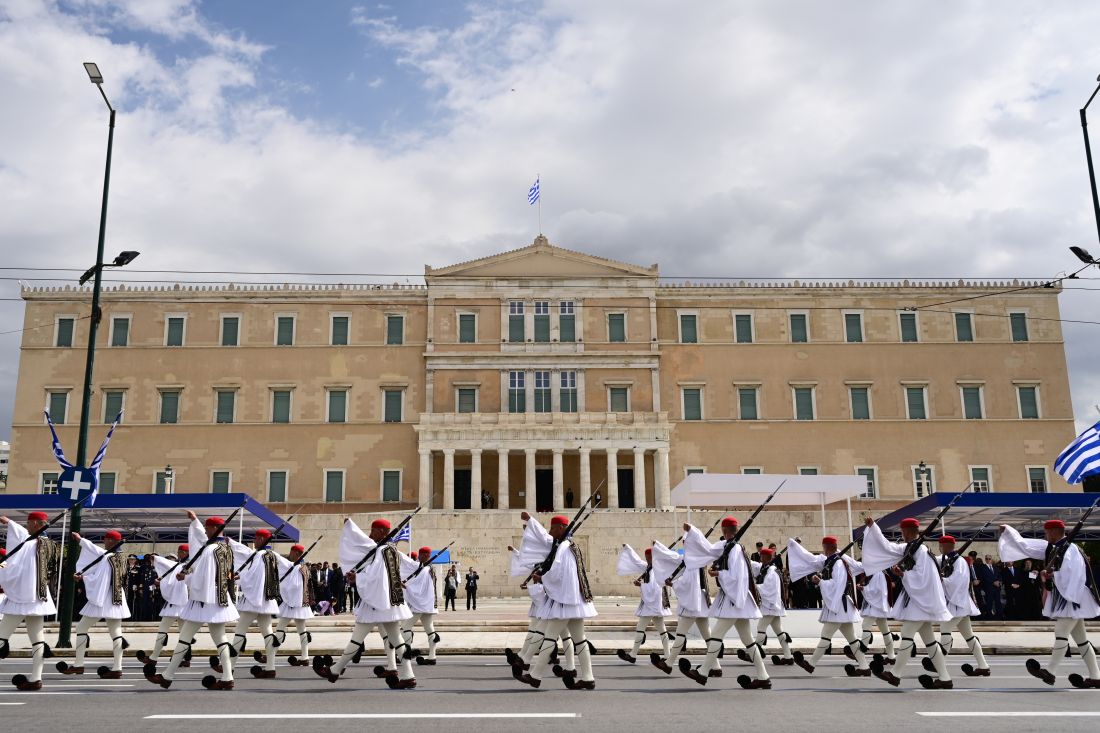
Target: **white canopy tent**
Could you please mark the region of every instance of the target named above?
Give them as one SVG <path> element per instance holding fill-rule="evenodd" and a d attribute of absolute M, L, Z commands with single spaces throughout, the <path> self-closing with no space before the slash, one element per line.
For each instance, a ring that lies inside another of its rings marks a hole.
<path fill-rule="evenodd" d="M 781 488 L 768 506 L 819 506 L 821 511 L 822 533 L 826 533 L 825 505 L 844 500 L 847 508 L 849 538 L 853 529 L 850 500 L 865 493 L 867 489 L 867 478 L 857 475 L 791 475 L 769 474 L 724 474 L 701 473 L 689 475 L 672 490 L 671 497 L 673 505 L 691 508 L 758 506 L 782 483 Z"/>

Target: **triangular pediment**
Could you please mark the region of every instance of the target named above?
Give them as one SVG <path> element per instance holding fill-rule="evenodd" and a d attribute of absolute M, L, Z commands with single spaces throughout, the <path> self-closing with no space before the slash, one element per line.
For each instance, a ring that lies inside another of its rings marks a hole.
<path fill-rule="evenodd" d="M 658 273 L 657 264 L 647 267 L 624 263 L 551 245 L 546 237 L 539 235 L 532 244 L 526 247 L 440 268 L 425 267 L 425 278 L 509 278 L 513 277 L 534 278 L 578 278 L 625 277 L 656 278 Z"/>

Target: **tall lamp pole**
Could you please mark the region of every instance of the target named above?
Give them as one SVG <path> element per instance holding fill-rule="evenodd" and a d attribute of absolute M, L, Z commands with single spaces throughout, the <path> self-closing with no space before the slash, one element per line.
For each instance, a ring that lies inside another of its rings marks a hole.
<path fill-rule="evenodd" d="M 94 279 L 79 431 L 76 464 L 79 468 L 87 465 L 87 448 L 95 346 L 98 327 L 101 319 L 100 300 L 102 273 L 104 267 L 121 267 L 135 259 L 139 253 L 131 251 L 121 253 L 113 262 L 105 265 L 104 260 L 105 232 L 112 153 L 116 111 L 111 105 L 102 88 L 103 78 L 96 63 L 87 62 L 83 64 L 92 84 L 96 85 L 109 111 L 109 128 L 96 261 L 95 266 L 84 273 L 79 282 L 82 286 L 89 279 Z M 70 541 L 62 572 L 62 585 L 60 595 L 58 648 L 71 647 L 70 634 L 74 600 L 76 563 L 79 555 L 79 544 Z M 70 532 L 79 532 L 81 528 L 81 506 L 76 506 L 71 513 Z"/>
<path fill-rule="evenodd" d="M 1100 238 L 1100 197 L 1098 197 L 1094 168 L 1092 159 L 1090 141 L 1087 126 L 1087 118 L 1086 113 L 1088 107 L 1100 91 L 1100 75 L 1097 78 L 1098 85 L 1083 107 L 1080 110 L 1080 120 L 1082 128 L 1084 140 L 1087 164 L 1090 181 L 1092 198 L 1098 234 L 1098 238 Z"/>

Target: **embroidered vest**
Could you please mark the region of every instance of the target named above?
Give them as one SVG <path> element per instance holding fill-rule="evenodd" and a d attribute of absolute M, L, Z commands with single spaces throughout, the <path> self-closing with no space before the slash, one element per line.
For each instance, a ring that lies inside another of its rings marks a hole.
<path fill-rule="evenodd" d="M 60 553 L 60 546 L 48 538 L 44 534 L 38 536 L 36 540 L 36 592 L 40 601 L 46 601 L 49 595 L 49 587 L 56 587 L 56 583 Z"/>
<path fill-rule="evenodd" d="M 112 605 L 122 605 L 124 596 L 124 579 L 126 575 L 125 559 L 118 553 L 112 553 L 105 559 L 110 568 L 111 576 L 110 580 L 112 595 Z"/>
<path fill-rule="evenodd" d="M 302 578 L 302 586 L 303 590 L 302 601 L 302 607 L 313 607 L 314 601 L 308 568 L 299 563 L 297 569 Z"/>
<path fill-rule="evenodd" d="M 570 542 L 569 546 L 576 560 L 579 585 L 582 598 L 586 602 L 592 602 L 593 596 L 587 575 L 582 551 L 580 549 L 575 542 Z"/>
<path fill-rule="evenodd" d="M 402 605 L 405 601 L 404 594 L 404 590 L 401 583 L 399 561 L 396 548 L 389 544 L 382 546 L 381 551 L 389 586 L 390 603 L 392 607 Z"/>
<path fill-rule="evenodd" d="M 262 557 L 264 568 L 264 600 L 269 601 L 273 600 L 281 604 L 283 600 L 281 595 L 279 579 L 278 562 L 274 553 L 270 551 L 264 551 Z"/>
<path fill-rule="evenodd" d="M 709 588 L 708 575 L 705 567 L 698 569 L 699 583 L 701 589 L 703 593 L 703 597 L 705 601 L 706 607 L 710 607 L 712 601 Z"/>
<path fill-rule="evenodd" d="M 431 584 L 433 592 L 433 604 L 435 609 L 438 610 L 438 599 L 436 590 L 437 586 L 437 578 L 433 568 L 429 566 L 428 570 L 429 576 L 431 580 Z"/>
<path fill-rule="evenodd" d="M 215 564 L 215 583 L 218 605 L 224 607 L 230 605 L 230 600 L 236 595 L 233 577 L 233 553 L 225 544 L 217 544 L 212 547 Z"/>

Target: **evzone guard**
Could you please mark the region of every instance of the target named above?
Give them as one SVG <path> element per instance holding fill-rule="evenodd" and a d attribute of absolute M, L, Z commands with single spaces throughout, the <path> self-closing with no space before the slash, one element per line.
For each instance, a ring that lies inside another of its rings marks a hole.
<path fill-rule="evenodd" d="M 899 524 L 904 542 L 896 543 L 888 541 L 872 518 L 867 517 L 863 543 L 862 563 L 865 573 L 876 573 L 892 567 L 895 574 L 901 576 L 902 590 L 893 608 L 893 618 L 902 622 L 901 639 L 895 664 L 890 670 L 886 670 L 885 659 L 876 656 L 870 666 L 874 675 L 895 687 L 900 685 L 902 671 L 915 656 L 917 635 L 923 640 L 938 680 L 925 673 L 917 678 L 925 689 L 953 689 L 953 684 L 946 665 L 945 651 L 936 638 L 933 625 L 948 621 L 951 617 L 946 605 L 938 565 L 929 550 L 924 544 L 919 522 L 912 518 L 903 519 Z"/>
<path fill-rule="evenodd" d="M 760 553 L 761 561 L 751 563 L 757 589 L 759 593 L 762 617 L 758 623 L 756 641 L 762 651 L 765 647 L 769 628 L 774 632 L 781 649 L 781 655 L 772 655 L 772 663 L 778 666 L 794 665 L 790 644 L 792 640 L 783 627 L 783 618 L 787 615 L 783 598 L 781 573 L 775 565 L 776 551 L 770 548 L 761 548 Z M 739 650 L 738 656 L 744 661 L 750 661 L 744 650 Z"/>
<path fill-rule="evenodd" d="M 1068 676 L 1070 683 L 1077 688 L 1100 688 L 1100 670 L 1097 663 L 1095 647 L 1088 639 L 1085 621 L 1100 615 L 1100 598 L 1091 568 L 1082 552 L 1072 541 L 1087 514 L 1068 537 L 1063 520 L 1053 519 L 1044 522 L 1045 540 L 1023 538 L 1018 531 L 1007 525 L 1002 525 L 998 548 L 1001 559 L 1007 563 L 1029 558 L 1045 562 L 1039 576 L 1046 594 L 1042 615 L 1054 621 L 1054 643 L 1049 661 L 1044 668 L 1037 659 L 1027 659 L 1026 666 L 1028 672 L 1049 685 L 1055 685 L 1057 669 L 1068 654 L 1071 639 L 1077 647 L 1088 673 L 1087 679 L 1076 672 Z"/>
<path fill-rule="evenodd" d="M 301 560 L 306 548 L 300 544 L 296 544 L 291 547 L 288 557 L 277 556 L 280 579 L 280 593 L 282 600 L 279 609 L 279 618 L 275 633 L 280 646 L 285 642 L 288 626 L 293 620 L 299 639 L 299 655 L 292 655 L 287 659 L 290 666 L 308 666 L 310 662 L 309 646 L 311 641 L 311 635 L 307 628 L 306 622 L 314 616 L 312 609 L 313 599 L 308 567 Z"/>
<path fill-rule="evenodd" d="M 883 638 L 884 648 L 883 662 L 887 665 L 893 665 L 896 659 L 895 648 L 895 636 L 888 626 L 892 611 L 889 596 L 889 585 L 886 570 L 868 574 L 865 567 L 858 584 L 862 598 L 862 604 L 860 610 L 863 621 L 862 625 L 861 648 L 866 655 L 872 645 L 874 630 L 878 629 Z M 845 655 L 854 660 L 854 655 L 845 647 Z"/>
<path fill-rule="evenodd" d="M 755 668 L 755 678 L 740 674 L 737 681 L 744 689 L 771 689 L 772 684 L 764 664 L 764 652 L 753 636 L 751 620 L 762 618 L 749 559 L 738 539 L 738 521 L 733 517 L 725 517 L 721 522 L 722 539 L 712 545 L 699 529 L 685 523 L 684 558 L 686 569 L 693 570 L 709 566 L 708 573 L 717 579 L 719 590 L 709 609 L 709 615 L 715 622 L 707 641 L 707 657 L 699 669 L 694 669 L 686 658 L 679 659 L 680 672 L 704 686 L 716 665 L 724 644 L 724 638 L 730 628 L 735 628 L 742 644 Z"/>
<path fill-rule="evenodd" d="M 26 528 L 13 520 L 0 516 L 0 525 L 7 525 L 6 548 L 7 552 L 4 564 L 0 571 L 0 586 L 4 587 L 5 595 L 0 607 L 0 659 L 6 658 L 10 652 L 9 641 L 16 629 L 23 625 L 32 646 L 32 667 L 30 675 L 16 674 L 11 682 L 19 691 L 36 691 L 42 689 L 42 670 L 45 657 L 52 656 L 43 634 L 44 617 L 56 614 L 56 608 L 50 592 L 52 570 L 58 562 L 60 550 L 59 545 L 43 535 L 49 524 L 49 518 L 45 512 L 34 511 L 29 513 Z"/>
<path fill-rule="evenodd" d="M 962 670 L 965 675 L 973 677 L 988 677 L 991 673 L 980 642 L 973 630 L 971 616 L 981 615 L 974 598 L 969 565 L 963 555 L 955 550 L 956 539 L 949 535 L 943 535 L 938 540 L 941 555 L 939 565 L 947 608 L 952 618 L 940 624 L 940 643 L 946 653 L 950 653 L 954 630 L 960 632 L 977 665 L 963 663 Z M 925 660 L 926 669 L 932 663 Z"/>
<path fill-rule="evenodd" d="M 185 543 L 178 546 L 176 557 L 162 557 L 158 555 L 153 556 L 154 568 L 158 577 L 157 582 L 164 604 L 159 613 L 160 619 L 152 652 L 148 654 L 142 650 L 136 651 L 136 657 L 144 664 L 158 662 L 161 651 L 168 643 L 170 629 L 179 622 L 179 614 L 189 601 L 186 583 L 179 580 L 172 571 L 187 560 L 189 555 L 189 545 Z M 185 667 L 190 666 L 190 651 L 180 666 Z"/>
<path fill-rule="evenodd" d="M 838 552 L 837 539 L 831 535 L 822 539 L 822 554 L 812 554 L 794 539 L 788 540 L 788 567 L 792 582 L 808 576 L 821 592 L 822 608 L 819 618 L 822 628 L 820 639 L 809 661 L 800 650 L 794 652 L 794 661 L 801 668 L 812 674 L 824 653 L 830 649 L 833 637 L 840 631 L 856 664 L 845 664 L 845 672 L 850 677 L 869 677 L 871 673 L 856 630 L 863 623 L 856 601 L 855 576 L 861 572 L 859 564 L 845 553 Z"/>
<path fill-rule="evenodd" d="M 548 598 L 545 587 L 532 578 L 539 559 L 549 552 L 554 540 L 543 526 L 525 511 L 520 513 L 524 524 L 521 546 L 529 548 L 526 563 L 523 553 L 510 547 L 512 553 L 510 573 L 513 577 L 525 577 L 520 587 L 528 592 L 531 602 L 528 613 L 530 621 L 524 643 L 518 655 L 510 649 L 505 649 L 505 657 L 512 669 L 513 676 L 517 678 L 524 672 L 530 671 L 532 661 L 541 648 L 549 620 L 547 613 Z M 564 678 L 567 673 L 575 677 L 575 647 L 566 628 L 561 638 L 564 658 L 557 655 L 557 638 L 551 639 L 554 645 L 551 655 L 552 671 L 556 676 Z"/>
<path fill-rule="evenodd" d="M 672 616 L 668 589 L 654 571 L 653 564 L 653 549 L 648 547 L 645 551 L 645 560 L 641 559 L 630 545 L 624 543 L 618 557 L 617 572 L 618 576 L 635 575 L 642 575 L 634 580 L 634 585 L 640 589 L 640 601 L 634 615 L 638 618 L 633 647 L 629 653 L 622 649 L 617 650 L 617 656 L 622 660 L 634 665 L 642 645 L 646 640 L 646 629 L 652 625 L 660 640 L 664 658 L 671 655 L 670 635 L 667 629 L 665 619 Z"/>
<path fill-rule="evenodd" d="M 117 551 L 123 540 L 121 532 L 110 530 L 104 534 L 104 547 L 100 548 L 74 531 L 70 537 L 80 545 L 80 553 L 77 563 L 76 581 L 83 580 L 86 592 L 87 602 L 80 611 L 82 617 L 75 630 L 74 665 L 69 665 L 63 661 L 57 662 L 56 669 L 64 675 L 82 675 L 84 671 L 84 660 L 90 644 L 89 630 L 102 619 L 106 625 L 112 641 L 112 666 L 99 666 L 97 672 L 99 677 L 105 679 L 121 679 L 122 673 L 123 651 L 129 646 L 122 635 L 122 620 L 130 617 L 130 610 L 126 601 L 124 583 L 126 576 L 125 558 Z"/>
<path fill-rule="evenodd" d="M 677 620 L 676 633 L 669 652 L 664 658 L 657 651 L 650 654 L 650 663 L 667 674 L 671 674 L 673 668 L 686 646 L 688 634 L 692 627 L 696 628 L 702 639 L 710 639 L 710 627 L 709 610 L 711 603 L 706 568 L 687 571 L 679 554 L 658 541 L 653 543 L 653 571 L 665 586 L 673 589 L 677 602 Z M 721 677 L 722 671 L 719 663 L 716 659 L 710 677 Z"/>
<path fill-rule="evenodd" d="M 321 677 L 335 684 L 351 662 L 362 654 L 366 635 L 377 627 L 382 634 L 387 656 L 387 666 L 375 668 L 391 689 L 413 689 L 417 685 L 410 662 L 403 654 L 407 647 L 401 635 L 401 624 L 412 617 L 400 580 L 420 566 L 395 548 L 392 542 L 390 521 L 383 519 L 374 520 L 368 536 L 350 518 L 345 520 L 339 547 L 339 558 L 341 566 L 353 568 L 347 575 L 355 584 L 361 600 L 355 609 L 356 622 L 349 642 L 340 658 L 333 663 L 332 656 L 320 655 L 313 657 L 313 669 Z"/>
<path fill-rule="evenodd" d="M 278 615 L 281 602 L 278 562 L 277 555 L 268 547 L 272 534 L 270 530 L 260 528 L 255 532 L 252 548 L 228 537 L 228 546 L 232 550 L 240 592 L 237 603 L 239 618 L 235 627 L 233 640 L 234 658 L 245 652 L 248 629 L 255 622 L 263 638 L 265 652 L 255 652 L 254 659 L 265 666 L 254 665 L 249 669 L 252 676 L 261 679 L 276 678 L 275 651 L 279 644 L 273 629 L 274 622 Z M 220 672 L 220 659 L 212 656 L 209 661 L 213 669 Z"/>
<path fill-rule="evenodd" d="M 418 567 L 404 582 L 406 599 L 412 616 L 404 622 L 402 633 L 408 650 L 407 654 L 412 654 L 415 624 L 420 623 L 428 642 L 427 655 L 413 654 L 418 665 L 433 665 L 437 664 L 436 649 L 440 638 L 434 627 L 434 621 L 438 611 L 437 578 L 434 570 L 430 563 L 432 552 L 431 547 L 422 547 L 416 552 Z"/>
<path fill-rule="evenodd" d="M 186 584 L 188 591 L 188 601 L 179 614 L 181 625 L 180 634 L 169 665 L 162 674 L 157 672 L 155 661 L 145 664 L 143 671 L 146 678 L 152 683 L 166 689 L 172 685 L 177 671 L 185 659 L 194 641 L 196 633 L 205 625 L 218 651 L 218 658 L 222 670 L 220 680 L 211 675 L 203 678 L 202 685 L 209 690 L 232 690 L 234 686 L 231 659 L 233 648 L 224 635 L 226 623 L 238 621 L 239 615 L 234 604 L 233 553 L 220 539 L 226 523 L 224 519 L 213 516 L 200 523 L 194 512 L 188 511 L 190 522 L 188 533 L 189 546 L 195 549 L 195 554 L 176 574 L 176 578 Z"/>

